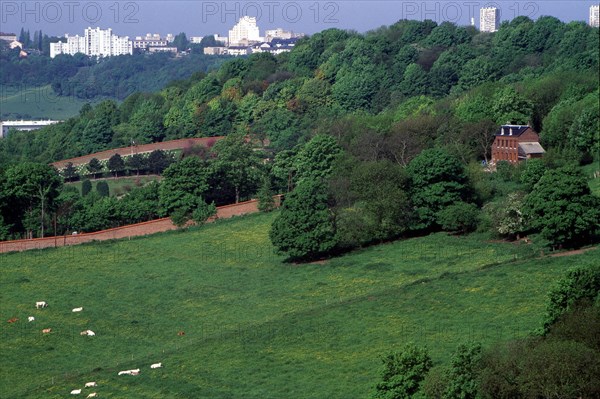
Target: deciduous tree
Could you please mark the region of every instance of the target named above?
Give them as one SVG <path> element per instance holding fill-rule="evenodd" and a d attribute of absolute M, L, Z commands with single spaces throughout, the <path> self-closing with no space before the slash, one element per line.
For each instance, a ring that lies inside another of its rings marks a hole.
<path fill-rule="evenodd" d="M 588 243 L 590 239 L 598 234 L 600 227 L 600 199 L 592 194 L 585 178 L 579 169 L 573 166 L 568 166 L 557 169 L 546 171 L 529 195 L 525 198 L 524 211 L 532 229 L 540 232 L 543 237 L 548 240 L 555 246 L 565 245 L 570 246 L 576 246 Z"/>
<path fill-rule="evenodd" d="M 431 358 L 425 348 L 419 347 L 412 344 L 408 344 L 403 347 L 401 351 L 390 354 L 382 359 L 384 364 L 380 373 L 382 381 L 377 384 L 375 394 L 371 396 L 374 399 L 407 399 L 413 397 L 420 389 L 421 383 L 433 365 Z"/>
<path fill-rule="evenodd" d="M 287 195 L 282 207 L 281 213 L 277 216 L 272 225 L 269 236 L 278 253 L 284 255 L 293 260 L 302 260 L 315 258 L 326 254 L 336 246 L 337 238 L 332 215 L 328 207 L 328 198 L 326 185 L 321 180 L 302 179 L 293 191 Z"/>

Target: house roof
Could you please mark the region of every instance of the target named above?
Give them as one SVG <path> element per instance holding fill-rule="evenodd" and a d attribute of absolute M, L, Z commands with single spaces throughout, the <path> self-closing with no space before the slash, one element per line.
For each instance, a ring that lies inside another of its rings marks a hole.
<path fill-rule="evenodd" d="M 498 131 L 496 132 L 495 136 L 514 136 L 518 137 L 523 134 L 526 130 L 530 129 L 530 126 L 526 125 L 502 125 Z"/>
<path fill-rule="evenodd" d="M 537 142 L 523 142 L 518 144 L 518 151 L 520 156 L 524 156 L 532 154 L 541 154 L 545 153 L 545 151 L 541 145 Z"/>

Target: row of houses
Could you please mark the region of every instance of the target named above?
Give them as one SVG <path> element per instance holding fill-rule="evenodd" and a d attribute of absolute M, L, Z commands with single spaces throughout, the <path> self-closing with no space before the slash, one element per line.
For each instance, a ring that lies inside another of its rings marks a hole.
<path fill-rule="evenodd" d="M 270 53 L 275 55 L 291 51 L 299 39 L 298 38 L 282 39 L 276 38 L 278 39 L 273 39 L 269 42 L 249 43 L 235 46 L 219 47 L 208 47 L 204 48 L 204 54 L 209 55 L 224 55 L 241 56 L 256 53 Z"/>

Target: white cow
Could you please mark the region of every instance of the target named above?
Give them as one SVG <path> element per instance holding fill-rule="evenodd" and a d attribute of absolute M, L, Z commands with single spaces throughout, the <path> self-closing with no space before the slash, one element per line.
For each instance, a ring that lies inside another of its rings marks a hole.
<path fill-rule="evenodd" d="M 85 385 L 86 389 L 88 387 L 96 387 L 97 385 L 97 383 L 95 382 L 87 382 Z"/>
<path fill-rule="evenodd" d="M 49 305 L 44 301 L 39 301 L 37 302 L 36 303 L 36 308 L 38 309 L 47 307 Z"/>
<path fill-rule="evenodd" d="M 85 330 L 81 332 L 80 335 L 84 336 L 85 335 L 89 336 L 93 336 L 97 335 L 91 330 Z"/>
<path fill-rule="evenodd" d="M 151 365 L 150 368 L 153 369 L 160 368 L 162 367 L 162 363 L 160 362 L 161 363 L 156 363 Z"/>
<path fill-rule="evenodd" d="M 81 312 L 83 309 L 83 307 L 79 307 L 78 308 L 74 308 L 73 307 L 72 312 Z"/>
<path fill-rule="evenodd" d="M 31 322 L 35 320 L 35 317 L 31 316 L 28 317 L 28 322 Z"/>
<path fill-rule="evenodd" d="M 138 375 L 140 371 L 139 367 L 138 369 L 134 369 L 122 371 L 119 372 L 118 375 Z"/>
<path fill-rule="evenodd" d="M 74 395 L 80 394 L 82 390 L 80 389 L 74 389 L 76 390 L 72 390 L 70 393 Z"/>
<path fill-rule="evenodd" d="M 91 393 L 86 397 L 89 398 L 96 397 L 97 395 L 97 393 L 95 392 Z"/>

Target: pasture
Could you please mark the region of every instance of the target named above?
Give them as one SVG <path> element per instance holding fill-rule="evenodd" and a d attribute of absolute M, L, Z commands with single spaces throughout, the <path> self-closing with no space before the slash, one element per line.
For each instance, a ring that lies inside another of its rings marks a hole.
<path fill-rule="evenodd" d="M 59 96 L 54 93 L 50 85 L 39 87 L 25 87 L 21 86 L 13 87 L 0 85 L 0 118 L 4 120 L 27 119 L 46 119 L 63 120 L 78 115 L 80 109 L 87 101 L 71 96 Z"/>
<path fill-rule="evenodd" d="M 367 397 L 378 380 L 380 357 L 410 341 L 427 345 L 436 363 L 447 359 L 459 343 L 474 339 L 485 344 L 526 335 L 541 324 L 547 290 L 568 268 L 596 261 L 597 249 L 572 257 L 541 258 L 535 245 L 483 241 L 479 236 L 459 237 L 438 234 L 380 245 L 330 260 L 303 265 L 283 263 L 281 257 L 274 255 L 267 234 L 274 214 L 259 214 L 139 239 L 29 252 L 0 255 L 0 346 L 0 390 L 6 398 L 63 398 L 89 381 L 96 381 L 98 397 L 128 398 L 350 398 Z M 116 375 L 119 371 L 141 368 L 140 375 Z M 35 309 L 35 301 L 47 301 L 48 308 Z M 97 334 L 92 337 L 79 334 L 88 328 Z M 150 364 L 162 362 L 162 368 L 151 369 Z M 42 328 L 52 328 L 51 334 L 41 334 Z M 82 312 L 72 313 L 74 307 L 84 307 Z M 6 321 L 15 316 L 20 320 L 10 324 Z M 27 322 L 27 316 L 35 316 L 35 322 Z M 84 389 L 81 397 L 92 391 Z"/>

